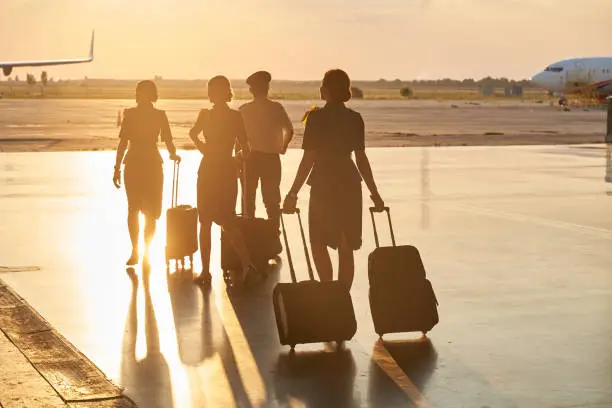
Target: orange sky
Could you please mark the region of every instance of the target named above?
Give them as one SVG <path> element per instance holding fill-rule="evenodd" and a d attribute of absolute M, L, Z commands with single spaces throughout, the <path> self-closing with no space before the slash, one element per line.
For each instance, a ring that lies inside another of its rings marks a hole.
<path fill-rule="evenodd" d="M 91 30 L 96 29 L 96 61 L 91 64 L 47 69 L 50 76 L 68 78 L 96 77 L 143 78 L 158 75 L 168 78 L 207 78 L 220 72 L 234 78 L 243 78 L 253 71 L 264 68 L 270 70 L 275 78 L 292 79 L 318 79 L 329 67 L 343 67 L 355 79 L 412 79 L 417 78 L 505 76 L 512 78 L 527 78 L 549 63 L 563 58 L 582 56 L 612 56 L 611 0 L 308 0 L 21 0 L 0 0 L 0 60 L 77 57 L 86 55 Z M 18 69 L 13 73 L 25 77 L 28 69 Z M 40 68 L 29 70 L 38 75 Z"/>

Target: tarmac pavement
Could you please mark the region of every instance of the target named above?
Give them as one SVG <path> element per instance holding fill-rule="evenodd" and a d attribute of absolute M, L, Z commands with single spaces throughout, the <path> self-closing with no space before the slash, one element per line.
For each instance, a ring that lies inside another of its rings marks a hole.
<path fill-rule="evenodd" d="M 612 184 L 605 182 L 606 160 L 603 145 L 571 146 L 421 148 L 376 148 L 368 151 L 381 194 L 391 208 L 397 243 L 417 245 L 439 300 L 440 323 L 423 340 L 418 333 L 387 335 L 381 343 L 372 326 L 367 293 L 367 255 L 374 247 L 368 212 L 364 212 L 363 247 L 356 255 L 356 275 L 352 293 L 358 324 L 357 334 L 340 353 L 322 344 L 298 345 L 294 357 L 278 341 L 270 295 L 276 281 L 290 280 L 284 252 L 279 264 L 271 266 L 269 279 L 246 295 L 227 295 L 218 265 L 218 245 L 213 248 L 215 282 L 212 291 L 202 291 L 182 275 L 166 275 L 163 253 L 165 225 L 163 216 L 153 245 L 150 272 L 139 266 L 130 274 L 123 265 L 129 254 L 124 190 L 116 191 L 112 185 L 113 152 L 31 153 L 0 154 L 0 277 L 116 384 L 141 407 L 513 407 L 612 407 Z M 179 202 L 194 205 L 198 152 L 183 153 Z M 296 222 L 289 219 L 290 240 L 299 275 L 307 278 Z M 284 156 L 283 192 L 289 190 L 300 155 L 297 149 Z M 171 163 L 165 163 L 166 207 L 170 200 Z M 308 187 L 301 189 L 299 207 L 307 209 Z M 379 233 L 383 242 L 388 238 L 384 217 L 380 216 Z M 266 211 L 259 201 L 258 214 Z"/>

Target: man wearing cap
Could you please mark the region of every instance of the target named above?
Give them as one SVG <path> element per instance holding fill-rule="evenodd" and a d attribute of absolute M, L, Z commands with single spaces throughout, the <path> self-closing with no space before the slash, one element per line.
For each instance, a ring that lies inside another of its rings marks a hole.
<path fill-rule="evenodd" d="M 254 100 L 243 105 L 239 109 L 242 115 L 251 151 L 246 164 L 246 204 L 245 213 L 249 216 L 255 216 L 255 202 L 257 187 L 260 179 L 261 183 L 262 198 L 267 211 L 268 219 L 273 220 L 275 227 L 280 228 L 280 207 L 281 197 L 280 193 L 281 171 L 281 164 L 280 155 L 285 153 L 294 133 L 292 122 L 281 104 L 268 98 L 271 76 L 269 72 L 259 70 L 247 78 L 247 83 Z"/>

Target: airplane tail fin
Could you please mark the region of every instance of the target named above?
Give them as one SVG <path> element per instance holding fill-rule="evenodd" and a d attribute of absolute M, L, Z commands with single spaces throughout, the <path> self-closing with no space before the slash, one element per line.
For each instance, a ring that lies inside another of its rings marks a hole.
<path fill-rule="evenodd" d="M 90 45 L 89 58 L 90 61 L 93 61 L 94 57 L 94 45 L 95 35 L 95 31 L 96 30 L 92 31 L 91 41 Z"/>

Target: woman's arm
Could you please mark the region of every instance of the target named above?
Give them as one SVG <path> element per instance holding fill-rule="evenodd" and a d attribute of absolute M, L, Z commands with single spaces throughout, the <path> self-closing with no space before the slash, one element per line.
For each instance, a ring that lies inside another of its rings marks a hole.
<path fill-rule="evenodd" d="M 190 137 L 197 149 L 203 154 L 205 154 L 206 144 L 198 138 L 199 134 L 203 131 L 203 124 L 204 120 L 205 110 L 201 110 L 198 115 L 198 117 L 193 127 L 190 129 L 189 134 Z"/>
<path fill-rule="evenodd" d="M 288 194 L 289 195 L 296 196 L 305 182 L 309 175 L 313 167 L 315 161 L 316 155 L 316 151 L 312 150 L 305 150 L 297 171 L 295 179 L 293 184 Z"/>
<path fill-rule="evenodd" d="M 121 138 L 117 149 L 115 165 L 115 170 L 120 170 L 121 166 L 128 144 L 128 140 L 123 138 Z"/>
<path fill-rule="evenodd" d="M 117 148 L 115 164 L 114 169 L 113 182 L 116 188 L 120 188 L 121 180 L 121 165 L 123 161 L 126 150 L 128 146 L 130 137 L 129 126 L 129 121 L 127 111 L 125 111 L 124 116 L 119 133 L 119 137 L 120 141 Z"/>
<path fill-rule="evenodd" d="M 116 160 L 114 170 L 113 178 L 113 182 L 116 188 L 120 188 L 121 184 L 121 164 L 128 144 L 128 140 L 124 138 L 121 138 L 117 149 Z"/>
<path fill-rule="evenodd" d="M 374 179 L 369 160 L 364 149 L 360 149 L 355 151 L 355 156 L 357 168 L 362 176 L 364 181 L 370 192 L 372 200 L 373 200 L 376 207 L 379 208 L 384 207 L 384 202 L 380 196 Z"/>
<path fill-rule="evenodd" d="M 165 144 L 170 155 L 170 160 L 179 160 L 180 162 L 180 157 L 176 153 L 176 148 L 173 142 L 173 139 L 169 123 L 167 116 L 165 112 L 163 112 L 162 124 L 161 131 L 161 137 Z"/>

